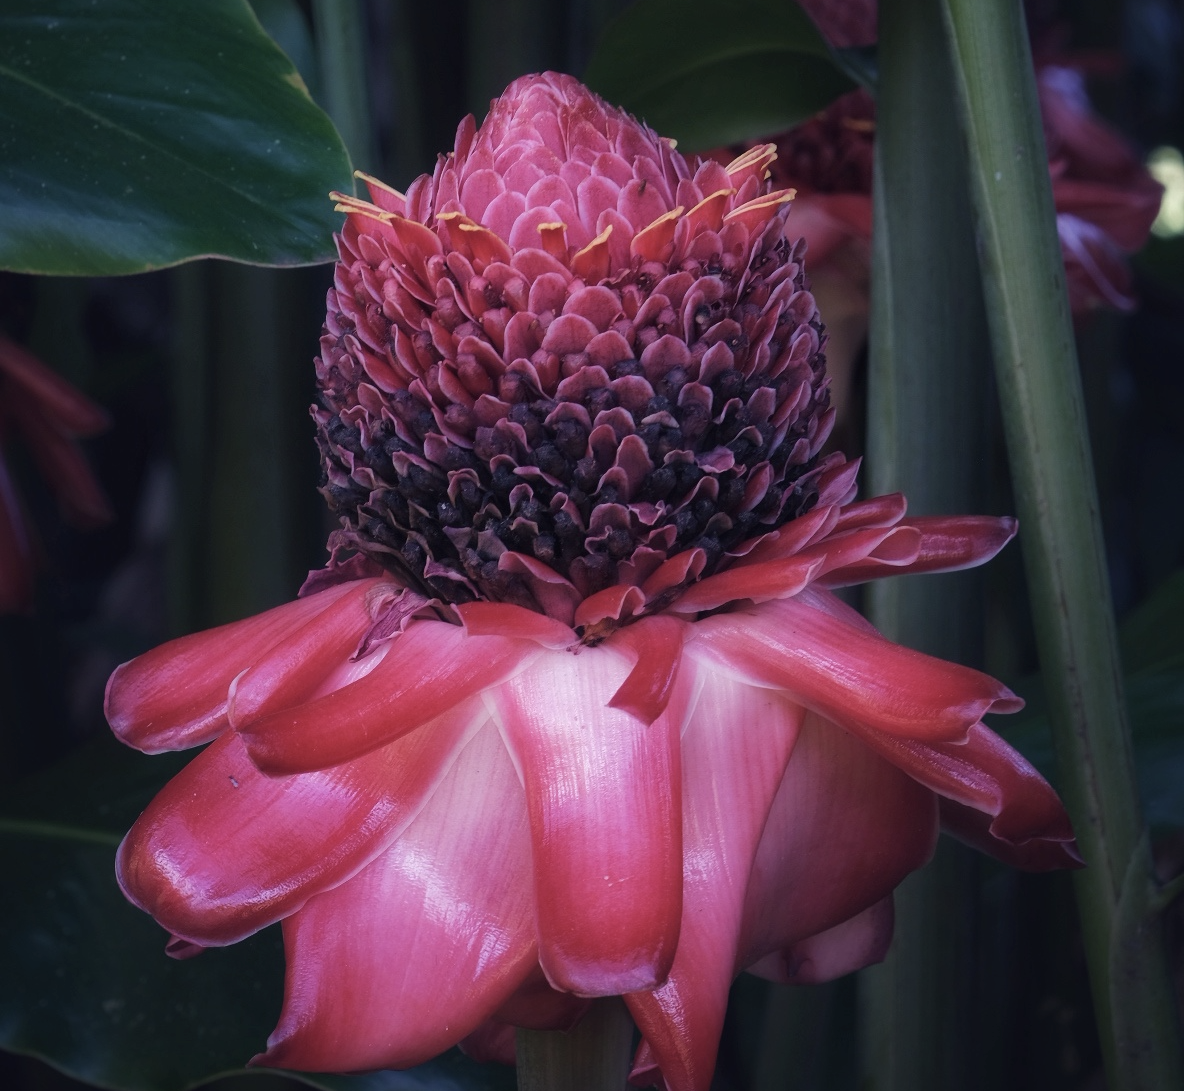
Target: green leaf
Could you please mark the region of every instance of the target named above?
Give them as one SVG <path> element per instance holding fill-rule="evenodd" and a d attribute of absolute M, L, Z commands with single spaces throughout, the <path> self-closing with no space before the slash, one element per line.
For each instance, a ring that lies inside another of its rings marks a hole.
<path fill-rule="evenodd" d="M 66 275 L 109 275 L 146 271 L 205 255 L 270 265 L 307 264 L 333 259 L 332 234 L 340 220 L 326 194 L 332 188 L 352 190 L 348 158 L 332 123 L 310 98 L 293 64 L 265 34 L 245 0 L 171 0 L 165 5 L 142 0 L 8 0 L 0 9 L 0 232 L 0 267 L 21 272 Z"/>
<path fill-rule="evenodd" d="M 267 34 L 294 64 L 309 93 L 318 103 L 322 101 L 320 90 L 318 64 L 314 43 L 308 21 L 297 0 L 250 0 L 252 10 Z"/>
<path fill-rule="evenodd" d="M 1171 576 L 1154 591 L 1151 596 L 1123 620 L 1119 633 L 1119 646 L 1125 668 L 1129 671 L 1139 671 L 1160 666 L 1184 667 L 1184 568 Z"/>
<path fill-rule="evenodd" d="M 74 1077 L 99 1086 L 134 1091 L 184 1091 L 220 1075 L 241 1072 L 245 1062 L 262 1049 L 279 1015 L 283 983 L 283 951 L 276 926 L 229 948 L 210 950 L 180 963 L 164 955 L 165 931 L 123 898 L 114 877 L 114 853 L 123 832 L 160 786 L 190 755 L 146 758 L 105 737 L 86 747 L 68 761 L 33 778 L 4 799 L 0 816 L 0 867 L 6 891 L 20 893 L 0 900 L 0 1048 L 37 1056 Z M 331 1091 L 508 1091 L 513 1087 L 512 1071 L 496 1065 L 479 1065 L 455 1051 L 408 1072 L 382 1072 L 359 1076 L 293 1074 L 308 1084 Z"/>
<path fill-rule="evenodd" d="M 695 151 L 775 134 L 805 120 L 855 85 L 836 65 L 827 46 L 814 25 L 796 4 L 775 0 L 739 0 L 724 6 L 704 0 L 638 0 L 607 28 L 589 63 L 584 80 L 604 97 L 640 117 L 661 134 L 677 138 L 683 151 Z"/>

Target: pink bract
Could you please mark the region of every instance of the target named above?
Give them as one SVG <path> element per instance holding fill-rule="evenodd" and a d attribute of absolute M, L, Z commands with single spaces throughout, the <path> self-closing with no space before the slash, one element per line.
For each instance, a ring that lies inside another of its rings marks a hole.
<path fill-rule="evenodd" d="M 908 518 L 902 496 L 855 500 L 856 464 L 818 453 L 832 423 L 824 366 L 825 334 L 806 283 L 787 192 L 767 192 L 771 147 L 692 170 L 672 146 L 565 75 L 516 80 L 480 127 L 463 121 L 454 151 L 402 195 L 371 179 L 371 201 L 341 197 L 347 216 L 318 368 L 322 397 L 315 410 L 329 502 L 341 521 L 332 561 L 292 604 L 168 643 L 117 669 L 108 686 L 107 715 L 118 737 L 148 753 L 211 743 L 152 803 L 120 847 L 118 875 L 126 894 L 170 931 L 175 954 L 231 943 L 282 920 L 288 965 L 283 1013 L 258 1063 L 295 1069 L 351 1071 L 415 1065 L 454 1045 L 506 1059 L 511 1027 L 569 1028 L 595 996 L 622 995 L 643 1035 L 633 1080 L 682 1091 L 709 1087 L 730 983 L 745 968 L 783 981 L 820 982 L 881 959 L 892 934 L 892 888 L 929 858 L 940 826 L 1019 867 L 1075 866 L 1073 834 L 1057 796 L 1024 759 L 981 724 L 985 713 L 1015 711 L 1021 702 L 994 678 L 889 643 L 831 591 L 880 576 L 956 569 L 985 562 L 1015 535 L 1014 520 L 982 517 Z"/>

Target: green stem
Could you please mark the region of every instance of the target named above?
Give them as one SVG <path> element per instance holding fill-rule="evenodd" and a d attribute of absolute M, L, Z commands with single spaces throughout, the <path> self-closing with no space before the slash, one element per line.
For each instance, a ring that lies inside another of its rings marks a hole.
<path fill-rule="evenodd" d="M 1184 1086 L 1184 1069 L 1160 924 L 1153 910 L 1151 863 L 1137 797 L 1083 403 L 1029 45 L 1020 3 L 942 0 L 971 154 L 973 190 L 981 236 L 981 258 L 993 349 L 1039 647 L 1064 793 L 1088 867 L 1075 877 L 1103 1054 L 1112 1089 L 1153 1091 Z"/>
<path fill-rule="evenodd" d="M 355 0 L 313 0 L 314 26 L 326 110 L 340 133 L 349 153 L 354 168 L 369 171 L 376 169 L 378 159 L 372 130 L 366 79 L 366 51 L 365 6 Z"/>
<path fill-rule="evenodd" d="M 883 0 L 880 6 L 872 286 L 868 394 L 868 485 L 872 496 L 901 489 L 913 513 L 938 514 L 983 510 L 985 426 L 982 410 L 987 388 L 986 326 L 976 262 L 966 161 L 942 30 L 940 0 Z M 910 878 L 898 889 L 896 937 L 886 962 L 860 977 L 863 1085 L 876 1091 L 924 1091 L 973 1085 L 973 973 L 974 862 L 963 846 L 948 844 L 928 867 Z M 882 580 L 868 586 L 866 604 L 871 621 L 890 638 L 928 653 L 975 664 L 982 657 L 982 586 L 977 571 L 946 576 Z"/>
<path fill-rule="evenodd" d="M 551 1091 L 561 1088 L 565 1091 L 624 1091 L 632 1052 L 633 1024 L 623 1001 L 616 997 L 595 1000 L 577 1025 L 570 1032 L 517 1030 L 516 1039 L 517 1078 L 519 1091 Z"/>

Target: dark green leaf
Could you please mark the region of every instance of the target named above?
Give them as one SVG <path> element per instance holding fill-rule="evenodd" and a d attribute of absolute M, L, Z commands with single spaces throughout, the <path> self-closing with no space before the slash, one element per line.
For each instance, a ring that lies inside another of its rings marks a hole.
<path fill-rule="evenodd" d="M 1119 632 L 1120 651 L 1127 671 L 1142 670 L 1172 663 L 1184 667 L 1184 570 L 1180 570 L 1160 585 L 1150 597 L 1124 619 Z"/>
<path fill-rule="evenodd" d="M 264 33 L 245 0 L 172 0 L 166 5 L 137 0 L 8 0 L 0 10 L 0 235 L 0 267 L 25 272 L 72 275 L 105 275 L 146 271 L 208 254 L 259 264 L 306 264 L 333 258 L 331 234 L 340 221 L 326 193 L 351 186 L 347 155 L 329 119 L 314 105 L 292 63 Z"/>
<path fill-rule="evenodd" d="M 586 82 L 611 102 L 625 107 L 663 135 L 675 137 L 684 151 L 694 151 L 774 134 L 803 121 L 855 85 L 836 66 L 818 31 L 797 5 L 780 0 L 738 0 L 725 6 L 703 0 L 639 0 L 611 24 L 596 48 L 585 75 Z"/>
<path fill-rule="evenodd" d="M 93 831 L 63 827 L 44 831 L 7 820 L 0 822 L 0 863 L 8 886 L 22 895 L 6 900 L 0 942 L 0 1046 L 36 1055 L 82 1080 L 109 1087 L 174 1091 L 238 1068 L 261 1048 L 280 1010 L 283 959 L 276 928 L 232 949 L 210 951 L 183 963 L 164 956 L 165 933 L 123 898 L 113 876 L 115 845 L 95 843 Z"/>
<path fill-rule="evenodd" d="M 0 819 L 0 866 L 7 896 L 0 901 L 0 1048 L 38 1056 L 80 1080 L 126 1091 L 182 1091 L 221 1075 L 242 1071 L 244 1063 L 263 1048 L 279 1014 L 283 981 L 283 957 L 278 928 L 271 928 L 245 942 L 178 963 L 164 955 L 165 931 L 124 900 L 114 878 L 114 854 L 122 833 L 168 776 L 190 755 L 147 758 L 104 738 L 5 798 Z M 328 1091 L 505 1091 L 513 1087 L 512 1071 L 495 1065 L 479 1065 L 453 1051 L 415 1070 L 352 1076 L 298 1074 L 303 1081 Z"/>

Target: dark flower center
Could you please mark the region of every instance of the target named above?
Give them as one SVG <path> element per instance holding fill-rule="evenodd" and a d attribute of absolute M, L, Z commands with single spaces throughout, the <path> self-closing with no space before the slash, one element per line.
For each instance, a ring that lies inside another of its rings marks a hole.
<path fill-rule="evenodd" d="M 539 608 L 521 577 L 499 561 L 507 551 L 535 559 L 572 582 L 584 597 L 618 582 L 639 583 L 665 558 L 696 547 L 704 551 L 706 576 L 735 545 L 807 511 L 816 497 L 812 481 L 828 398 L 820 321 L 805 285 L 800 250 L 778 232 L 740 275 L 710 261 L 660 277 L 652 270 L 635 270 L 612 285 L 613 294 L 642 302 L 628 328 L 631 356 L 597 362 L 580 350 L 559 354 L 561 379 L 552 390 L 542 390 L 526 370 L 497 375 L 463 364 L 456 371 L 470 393 L 483 388 L 498 396 L 481 402 L 403 389 L 378 393 L 349 349 L 357 327 L 343 312 L 331 314 L 323 359 L 322 407 L 314 412 L 325 473 L 322 491 L 344 527 L 343 543 L 364 552 L 405 582 L 450 603 L 490 598 Z M 435 317 L 455 340 L 481 331 L 459 311 L 439 308 Z M 768 306 L 778 284 L 787 279 L 777 306 Z M 687 341 L 683 315 L 690 316 L 692 337 Z M 490 307 L 504 303 L 491 288 Z"/>

